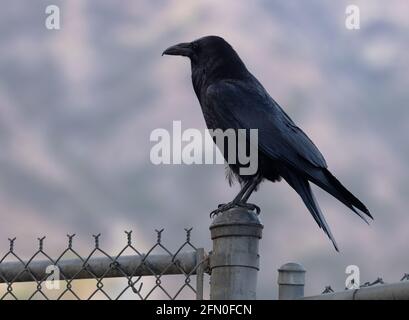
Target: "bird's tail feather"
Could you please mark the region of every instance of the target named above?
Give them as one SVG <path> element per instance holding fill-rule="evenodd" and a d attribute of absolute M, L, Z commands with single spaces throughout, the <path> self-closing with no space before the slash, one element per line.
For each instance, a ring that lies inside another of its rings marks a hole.
<path fill-rule="evenodd" d="M 359 216 L 367 223 L 368 223 L 366 218 L 359 210 L 366 214 L 369 218 L 374 219 L 373 218 L 366 206 L 348 190 L 327 170 L 327 169 L 323 169 L 318 173 L 313 175 L 310 179 L 312 182 L 329 193 L 336 198 L 353 211 Z"/>
<path fill-rule="evenodd" d="M 339 251 L 337 244 L 325 219 L 313 194 L 308 180 L 295 174 L 290 172 L 286 172 L 286 173 L 282 175 L 287 182 L 300 196 L 320 228 L 322 228 L 332 242 L 334 246 L 336 251 Z"/>

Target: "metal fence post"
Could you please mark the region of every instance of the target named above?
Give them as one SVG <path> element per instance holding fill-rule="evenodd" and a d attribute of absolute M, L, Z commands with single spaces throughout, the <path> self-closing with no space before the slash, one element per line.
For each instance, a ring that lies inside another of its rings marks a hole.
<path fill-rule="evenodd" d="M 213 242 L 213 250 L 210 256 L 210 269 L 211 273 L 210 290 L 210 300 L 252 299 L 256 299 L 257 275 L 259 268 L 259 258 L 258 249 L 263 227 L 255 213 L 246 209 L 237 207 L 219 214 L 213 221 L 210 227 L 211 235 Z"/>
<path fill-rule="evenodd" d="M 290 300 L 300 298 L 304 296 L 305 274 L 306 271 L 302 265 L 297 263 L 288 263 L 281 266 L 278 270 L 279 300 Z"/>
<path fill-rule="evenodd" d="M 199 300 L 203 300 L 204 282 L 204 275 L 206 268 L 205 261 L 206 263 L 206 254 L 204 249 L 202 248 L 198 248 L 196 252 L 197 266 L 198 264 L 196 271 L 196 299 Z"/>

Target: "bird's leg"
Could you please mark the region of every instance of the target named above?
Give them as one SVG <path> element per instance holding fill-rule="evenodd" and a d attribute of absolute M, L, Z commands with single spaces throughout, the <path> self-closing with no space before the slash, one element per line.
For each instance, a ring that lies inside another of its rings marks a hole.
<path fill-rule="evenodd" d="M 232 201 L 226 204 L 219 204 L 217 209 L 211 212 L 210 215 L 211 218 L 215 215 L 221 212 L 223 212 L 236 206 L 241 200 L 243 196 L 248 190 L 254 181 L 250 180 L 245 183 L 245 184 L 236 196 Z"/>
<path fill-rule="evenodd" d="M 260 212 L 260 208 L 256 205 L 251 203 L 247 203 L 248 200 L 251 195 L 260 182 L 261 182 L 262 178 L 261 176 L 257 176 L 252 182 L 251 184 L 241 199 L 237 204 L 238 206 L 246 208 L 252 210 L 256 210 L 257 214 L 261 213 Z"/>
<path fill-rule="evenodd" d="M 262 178 L 258 177 L 254 179 L 253 179 L 251 184 L 248 189 L 247 189 L 240 202 L 242 202 L 246 203 L 251 195 L 254 191 L 256 187 L 257 187 L 261 180 L 261 179 Z"/>
<path fill-rule="evenodd" d="M 248 199 L 262 180 L 262 176 L 258 175 L 252 180 L 248 180 L 236 197 L 230 203 L 224 204 L 219 205 L 217 209 L 211 212 L 210 217 L 212 217 L 218 213 L 223 212 L 236 206 L 245 208 L 251 210 L 255 210 L 258 215 L 260 212 L 260 208 L 256 205 L 251 203 L 247 203 Z"/>
<path fill-rule="evenodd" d="M 244 185 L 236 196 L 230 203 L 232 203 L 236 204 L 237 203 L 241 200 L 243 196 L 251 185 L 252 181 L 247 181 L 245 185 Z M 227 204 L 219 204 L 218 208 L 219 207 L 221 207 Z"/>

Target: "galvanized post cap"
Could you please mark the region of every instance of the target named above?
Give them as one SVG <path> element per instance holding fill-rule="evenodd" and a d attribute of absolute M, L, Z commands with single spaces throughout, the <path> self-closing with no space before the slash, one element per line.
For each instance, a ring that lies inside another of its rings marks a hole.
<path fill-rule="evenodd" d="M 282 265 L 278 270 L 279 273 L 278 278 L 278 284 L 289 285 L 304 285 L 305 283 L 305 273 L 306 271 L 304 267 L 300 264 L 292 262 Z"/>
<path fill-rule="evenodd" d="M 247 236 L 261 238 L 263 226 L 260 221 L 257 214 L 252 211 L 239 207 L 235 207 L 219 214 L 219 215 L 215 217 L 212 223 L 209 228 L 211 232 L 212 239 L 228 236 Z"/>

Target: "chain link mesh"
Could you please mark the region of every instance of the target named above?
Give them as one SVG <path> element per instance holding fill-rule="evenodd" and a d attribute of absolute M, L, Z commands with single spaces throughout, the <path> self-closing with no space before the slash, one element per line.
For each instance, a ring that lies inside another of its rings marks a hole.
<path fill-rule="evenodd" d="M 204 251 L 191 243 L 191 229 L 185 229 L 185 241 L 174 251 L 169 250 L 162 242 L 162 234 L 164 229 L 156 230 L 156 243 L 145 253 L 140 252 L 132 243 L 132 231 L 125 231 L 126 242 L 123 248 L 115 255 L 111 255 L 101 248 L 100 243 L 101 234 L 93 235 L 93 248 L 89 254 L 81 255 L 73 246 L 75 234 L 67 234 L 67 246 L 57 257 L 53 258 L 44 249 L 45 237 L 38 238 L 38 250 L 28 259 L 22 259 L 16 252 L 16 238 L 9 238 L 9 249 L 0 259 L 0 300 L 7 299 L 105 299 L 161 299 L 194 298 L 201 299 L 203 295 L 203 282 L 204 274 L 207 270 L 207 256 Z"/>
<path fill-rule="evenodd" d="M 377 279 L 371 282 L 369 281 L 359 286 L 359 288 L 362 288 L 371 287 L 376 285 L 380 285 L 387 284 L 381 277 L 378 277 Z M 330 285 L 329 286 L 325 286 L 323 292 L 322 290 L 322 294 L 331 293 L 335 292 L 334 291 Z M 409 275 L 408 273 L 404 273 L 404 274 L 400 280 L 401 282 L 404 281 L 409 281 Z M 345 289 L 345 290 L 349 290 L 346 286 Z"/>

